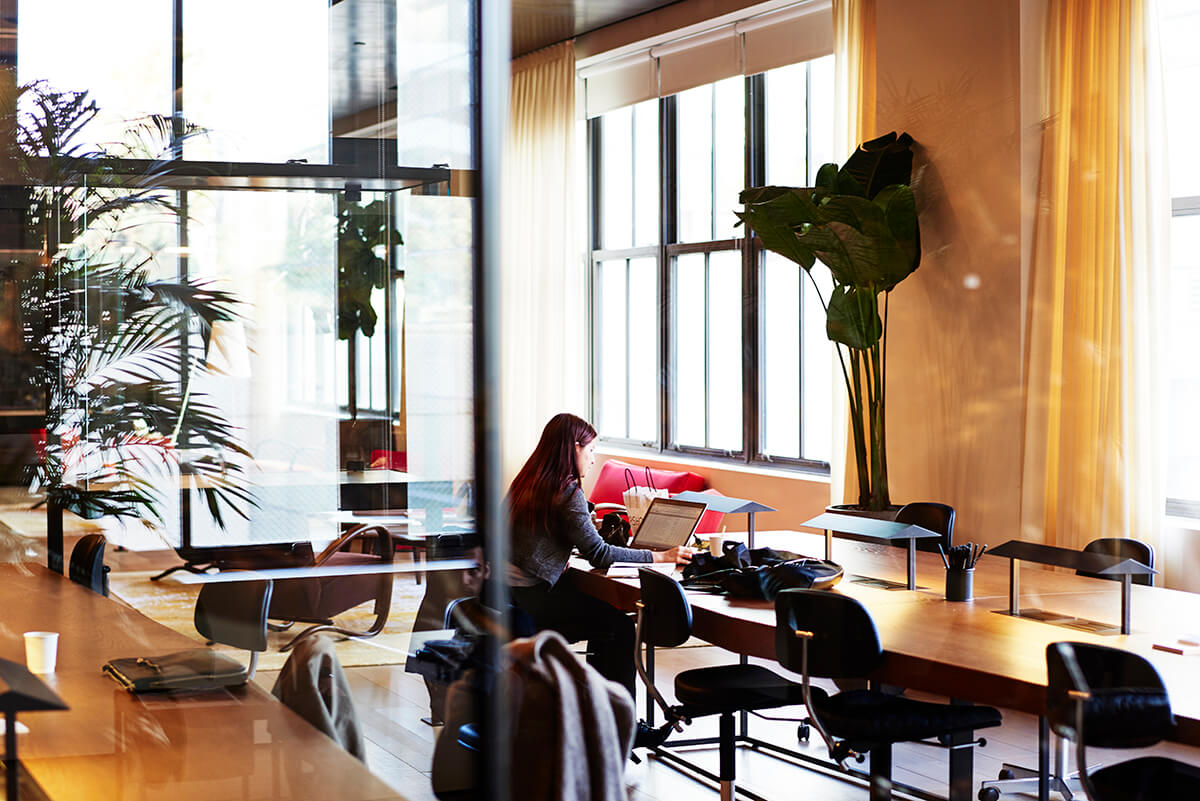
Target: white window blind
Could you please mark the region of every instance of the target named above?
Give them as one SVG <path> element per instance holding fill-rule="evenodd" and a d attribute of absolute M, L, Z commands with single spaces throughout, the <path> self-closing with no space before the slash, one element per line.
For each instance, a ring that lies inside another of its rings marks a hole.
<path fill-rule="evenodd" d="M 644 49 L 606 61 L 599 61 L 580 68 L 579 74 L 584 84 L 586 116 L 592 118 L 614 109 L 657 97 L 667 96 L 739 74 L 753 75 L 777 67 L 810 60 L 833 52 L 832 10 L 829 0 L 808 0 L 778 10 L 715 26 L 711 29 L 672 40 L 650 44 Z"/>

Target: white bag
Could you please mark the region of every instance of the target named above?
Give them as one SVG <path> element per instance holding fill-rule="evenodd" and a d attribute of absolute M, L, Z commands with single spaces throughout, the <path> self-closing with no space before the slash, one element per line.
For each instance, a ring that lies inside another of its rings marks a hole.
<path fill-rule="evenodd" d="M 626 468 L 625 473 L 627 487 L 622 496 L 632 531 L 636 531 L 654 498 L 658 497 L 665 498 L 670 496 L 667 490 L 656 488 L 649 467 L 646 467 L 646 486 L 638 486 L 631 471 Z"/>

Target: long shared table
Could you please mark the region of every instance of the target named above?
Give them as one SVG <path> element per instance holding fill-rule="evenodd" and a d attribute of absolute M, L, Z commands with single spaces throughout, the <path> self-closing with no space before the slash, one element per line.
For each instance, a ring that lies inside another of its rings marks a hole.
<path fill-rule="evenodd" d="M 104 662 L 115 657 L 150 656 L 197 647 L 197 642 L 163 626 L 122 603 L 102 597 L 39 565 L 0 565 L 0 657 L 24 664 L 23 631 L 59 631 L 57 672 L 44 679 L 71 708 L 67 711 L 25 713 L 19 718 L 30 730 L 19 736 L 18 754 L 26 770 L 51 800 L 88 798 L 97 801 L 168 796 L 174 801 L 222 799 L 395 799 L 399 796 L 358 761 L 254 683 L 236 690 L 177 697 L 133 696 L 100 672 Z"/>
<path fill-rule="evenodd" d="M 886 545 L 837 540 L 832 557 L 845 568 L 845 578 L 832 590 L 858 599 L 869 610 L 878 627 L 886 657 L 874 680 L 941 695 L 1040 715 L 1044 712 L 1047 677 L 1044 651 L 1049 643 L 1066 640 L 1097 643 L 1134 651 L 1153 663 L 1165 682 L 1178 723 L 1173 740 L 1200 747 L 1200 655 L 1167 653 L 1153 648 L 1156 643 L 1173 643 L 1200 630 L 1200 595 L 1152 587 L 1133 586 L 1131 635 L 1105 634 L 1008 615 L 1009 560 L 985 555 L 975 570 L 973 601 L 948 603 L 944 596 L 944 567 L 938 554 L 917 553 L 917 591 L 885 589 L 857 579 L 862 576 L 902 583 L 906 578 L 905 550 Z M 1068 618 L 1118 625 L 1121 617 L 1120 583 L 1026 564 L 1021 573 L 1021 606 L 1049 610 Z M 774 604 L 691 592 L 695 637 L 740 654 L 774 660 Z M 582 562 L 573 565 L 572 577 L 585 591 L 631 612 L 639 595 L 637 580 L 615 567 L 612 576 L 592 571 Z M 756 543 L 816 557 L 824 555 L 824 536 L 802 532 L 759 532 Z"/>

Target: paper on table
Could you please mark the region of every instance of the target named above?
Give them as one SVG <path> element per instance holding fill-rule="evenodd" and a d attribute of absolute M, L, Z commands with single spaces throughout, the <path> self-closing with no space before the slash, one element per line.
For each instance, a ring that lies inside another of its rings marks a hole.
<path fill-rule="evenodd" d="M 1193 655 L 1200 654 L 1200 643 L 1194 635 L 1189 635 L 1172 642 L 1160 643 L 1153 643 L 1153 649 L 1181 655 Z"/>
<path fill-rule="evenodd" d="M 607 571 L 605 575 L 612 578 L 637 578 L 639 569 L 648 568 L 664 574 L 669 575 L 674 572 L 676 565 L 672 563 L 614 562 Z"/>

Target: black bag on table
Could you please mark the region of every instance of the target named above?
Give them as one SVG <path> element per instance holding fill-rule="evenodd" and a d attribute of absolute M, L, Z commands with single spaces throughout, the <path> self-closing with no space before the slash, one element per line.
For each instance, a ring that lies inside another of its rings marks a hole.
<path fill-rule="evenodd" d="M 807 558 L 794 553 L 766 548 L 749 550 L 741 542 L 726 542 L 721 557 L 698 553 L 684 570 L 683 586 L 687 588 L 725 594 L 734 597 L 773 601 L 780 590 L 792 588 L 826 589 L 835 585 L 842 579 L 843 567 L 831 561 Z"/>
<path fill-rule="evenodd" d="M 152 657 L 133 657 L 112 659 L 101 669 L 131 693 L 178 691 L 203 691 L 243 685 L 247 680 L 247 667 L 231 657 L 209 649 L 198 648 Z"/>

